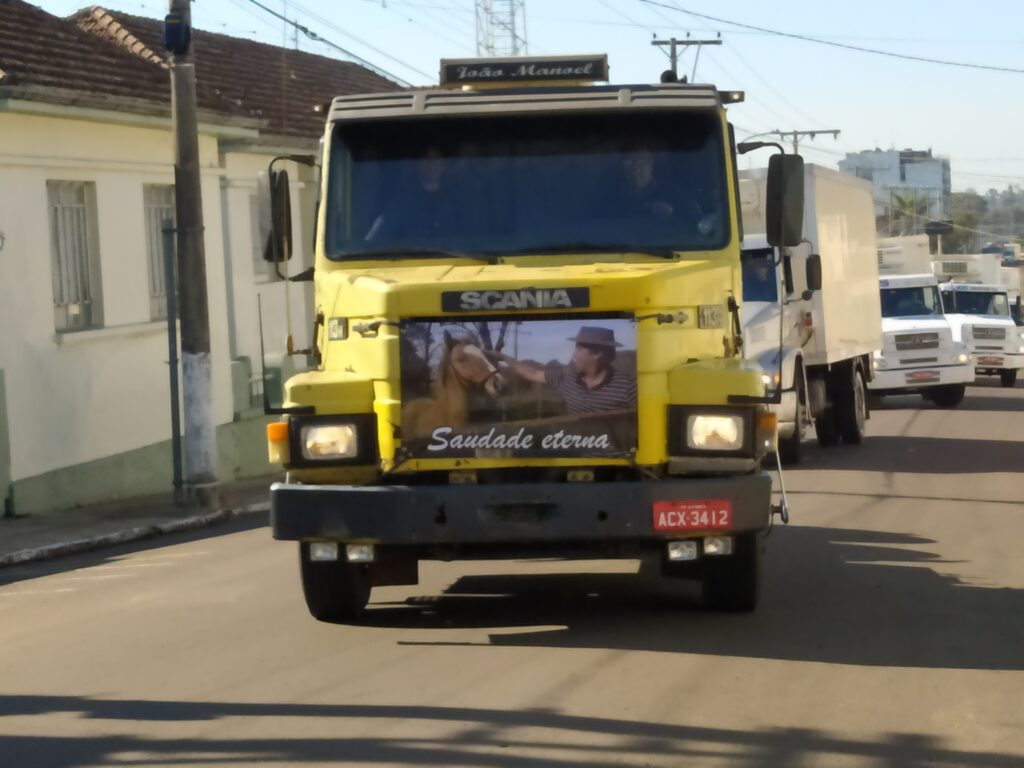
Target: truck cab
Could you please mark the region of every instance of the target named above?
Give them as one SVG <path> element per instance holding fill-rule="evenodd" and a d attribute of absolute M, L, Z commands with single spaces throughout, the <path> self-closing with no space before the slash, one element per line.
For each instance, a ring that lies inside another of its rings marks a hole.
<path fill-rule="evenodd" d="M 980 253 L 941 256 L 933 261 L 933 272 L 939 278 L 944 307 L 951 326 L 954 339 L 965 344 L 979 375 L 998 376 L 1003 387 L 1014 387 L 1019 369 L 1024 368 L 1024 333 L 1016 324 L 1011 314 L 1011 305 L 1006 285 L 1002 282 L 1000 254 Z"/>
<path fill-rule="evenodd" d="M 974 382 L 974 370 L 967 347 L 960 341 L 955 340 L 950 321 L 944 313 L 937 280 L 933 274 L 884 276 L 879 280 L 882 309 L 883 347 L 874 356 L 876 375 L 870 387 L 874 395 L 917 394 L 941 407 L 954 407 L 962 401 L 968 384 Z"/>
<path fill-rule="evenodd" d="M 1019 369 L 1024 368 L 1024 333 L 1012 319 L 1007 292 L 1003 286 L 950 282 L 939 285 L 955 339 L 966 345 L 974 362 L 976 374 L 998 376 L 1003 387 L 1014 387 Z"/>
<path fill-rule="evenodd" d="M 709 607 L 747 612 L 756 606 L 762 538 L 773 516 L 771 479 L 760 465 L 777 438 L 760 367 L 743 358 L 738 296 L 742 296 L 735 149 L 724 107 L 743 96 L 703 84 L 608 85 L 605 57 L 444 61 L 439 88 L 336 98 L 329 109 L 323 143 L 315 259 L 316 368 L 289 379 L 281 420 L 268 426 L 270 459 L 288 472 L 271 490 L 272 535 L 299 544 L 303 589 L 309 610 L 319 620 L 349 620 L 364 610 L 373 586 L 417 583 L 421 561 L 540 556 L 654 559 L 664 575 L 699 578 Z M 262 185 L 270 254 L 287 253 L 288 208 L 273 192 L 287 185 L 270 173 Z M 777 245 L 798 242 L 799 191 L 794 186 L 774 220 Z M 787 191 L 800 161 L 790 156 L 775 164 L 777 187 Z"/>
<path fill-rule="evenodd" d="M 963 400 L 967 385 L 974 381 L 974 369 L 967 346 L 955 339 L 950 322 L 945 313 L 937 279 L 931 270 L 928 236 L 880 238 L 878 254 L 883 340 L 882 348 L 874 353 L 875 377 L 869 387 L 874 396 L 905 394 L 917 394 L 941 407 L 955 407 Z"/>

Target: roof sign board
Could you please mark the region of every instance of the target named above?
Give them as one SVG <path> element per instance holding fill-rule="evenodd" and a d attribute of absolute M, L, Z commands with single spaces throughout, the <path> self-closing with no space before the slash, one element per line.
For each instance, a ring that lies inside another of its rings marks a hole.
<path fill-rule="evenodd" d="M 445 59 L 441 61 L 440 85 L 450 87 L 478 84 L 516 84 L 558 81 L 604 82 L 608 80 L 609 72 L 607 55 L 591 55 L 555 57 L 527 57 L 471 59 Z"/>

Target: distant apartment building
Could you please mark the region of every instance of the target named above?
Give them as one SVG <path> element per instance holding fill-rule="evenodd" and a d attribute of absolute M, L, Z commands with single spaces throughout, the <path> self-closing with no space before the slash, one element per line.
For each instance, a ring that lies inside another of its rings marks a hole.
<path fill-rule="evenodd" d="M 877 216 L 886 215 L 898 196 L 905 200 L 914 200 L 916 209 L 919 214 L 939 219 L 948 217 L 950 211 L 951 187 L 950 163 L 949 158 L 934 156 L 931 150 L 882 150 L 878 148 L 849 154 L 837 164 L 840 170 L 873 182 Z"/>

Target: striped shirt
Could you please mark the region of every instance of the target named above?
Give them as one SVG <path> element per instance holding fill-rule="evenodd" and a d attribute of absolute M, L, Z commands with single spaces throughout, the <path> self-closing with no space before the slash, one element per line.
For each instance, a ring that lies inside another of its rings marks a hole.
<path fill-rule="evenodd" d="M 610 368 L 604 381 L 592 389 L 588 387 L 581 376 L 568 366 L 557 367 L 545 371 L 545 383 L 559 393 L 566 401 L 568 413 L 572 415 L 621 410 L 632 410 L 636 408 L 637 392 L 637 384 L 635 379 Z"/>

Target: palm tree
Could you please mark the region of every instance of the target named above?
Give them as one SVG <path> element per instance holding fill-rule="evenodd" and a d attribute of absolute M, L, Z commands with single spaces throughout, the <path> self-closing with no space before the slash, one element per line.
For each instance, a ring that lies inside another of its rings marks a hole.
<path fill-rule="evenodd" d="M 931 201 L 929 196 L 921 197 L 916 189 L 910 189 L 901 194 L 893 192 L 891 196 L 889 229 L 889 236 L 901 236 L 915 234 L 923 230 L 923 224 L 928 218 Z"/>

